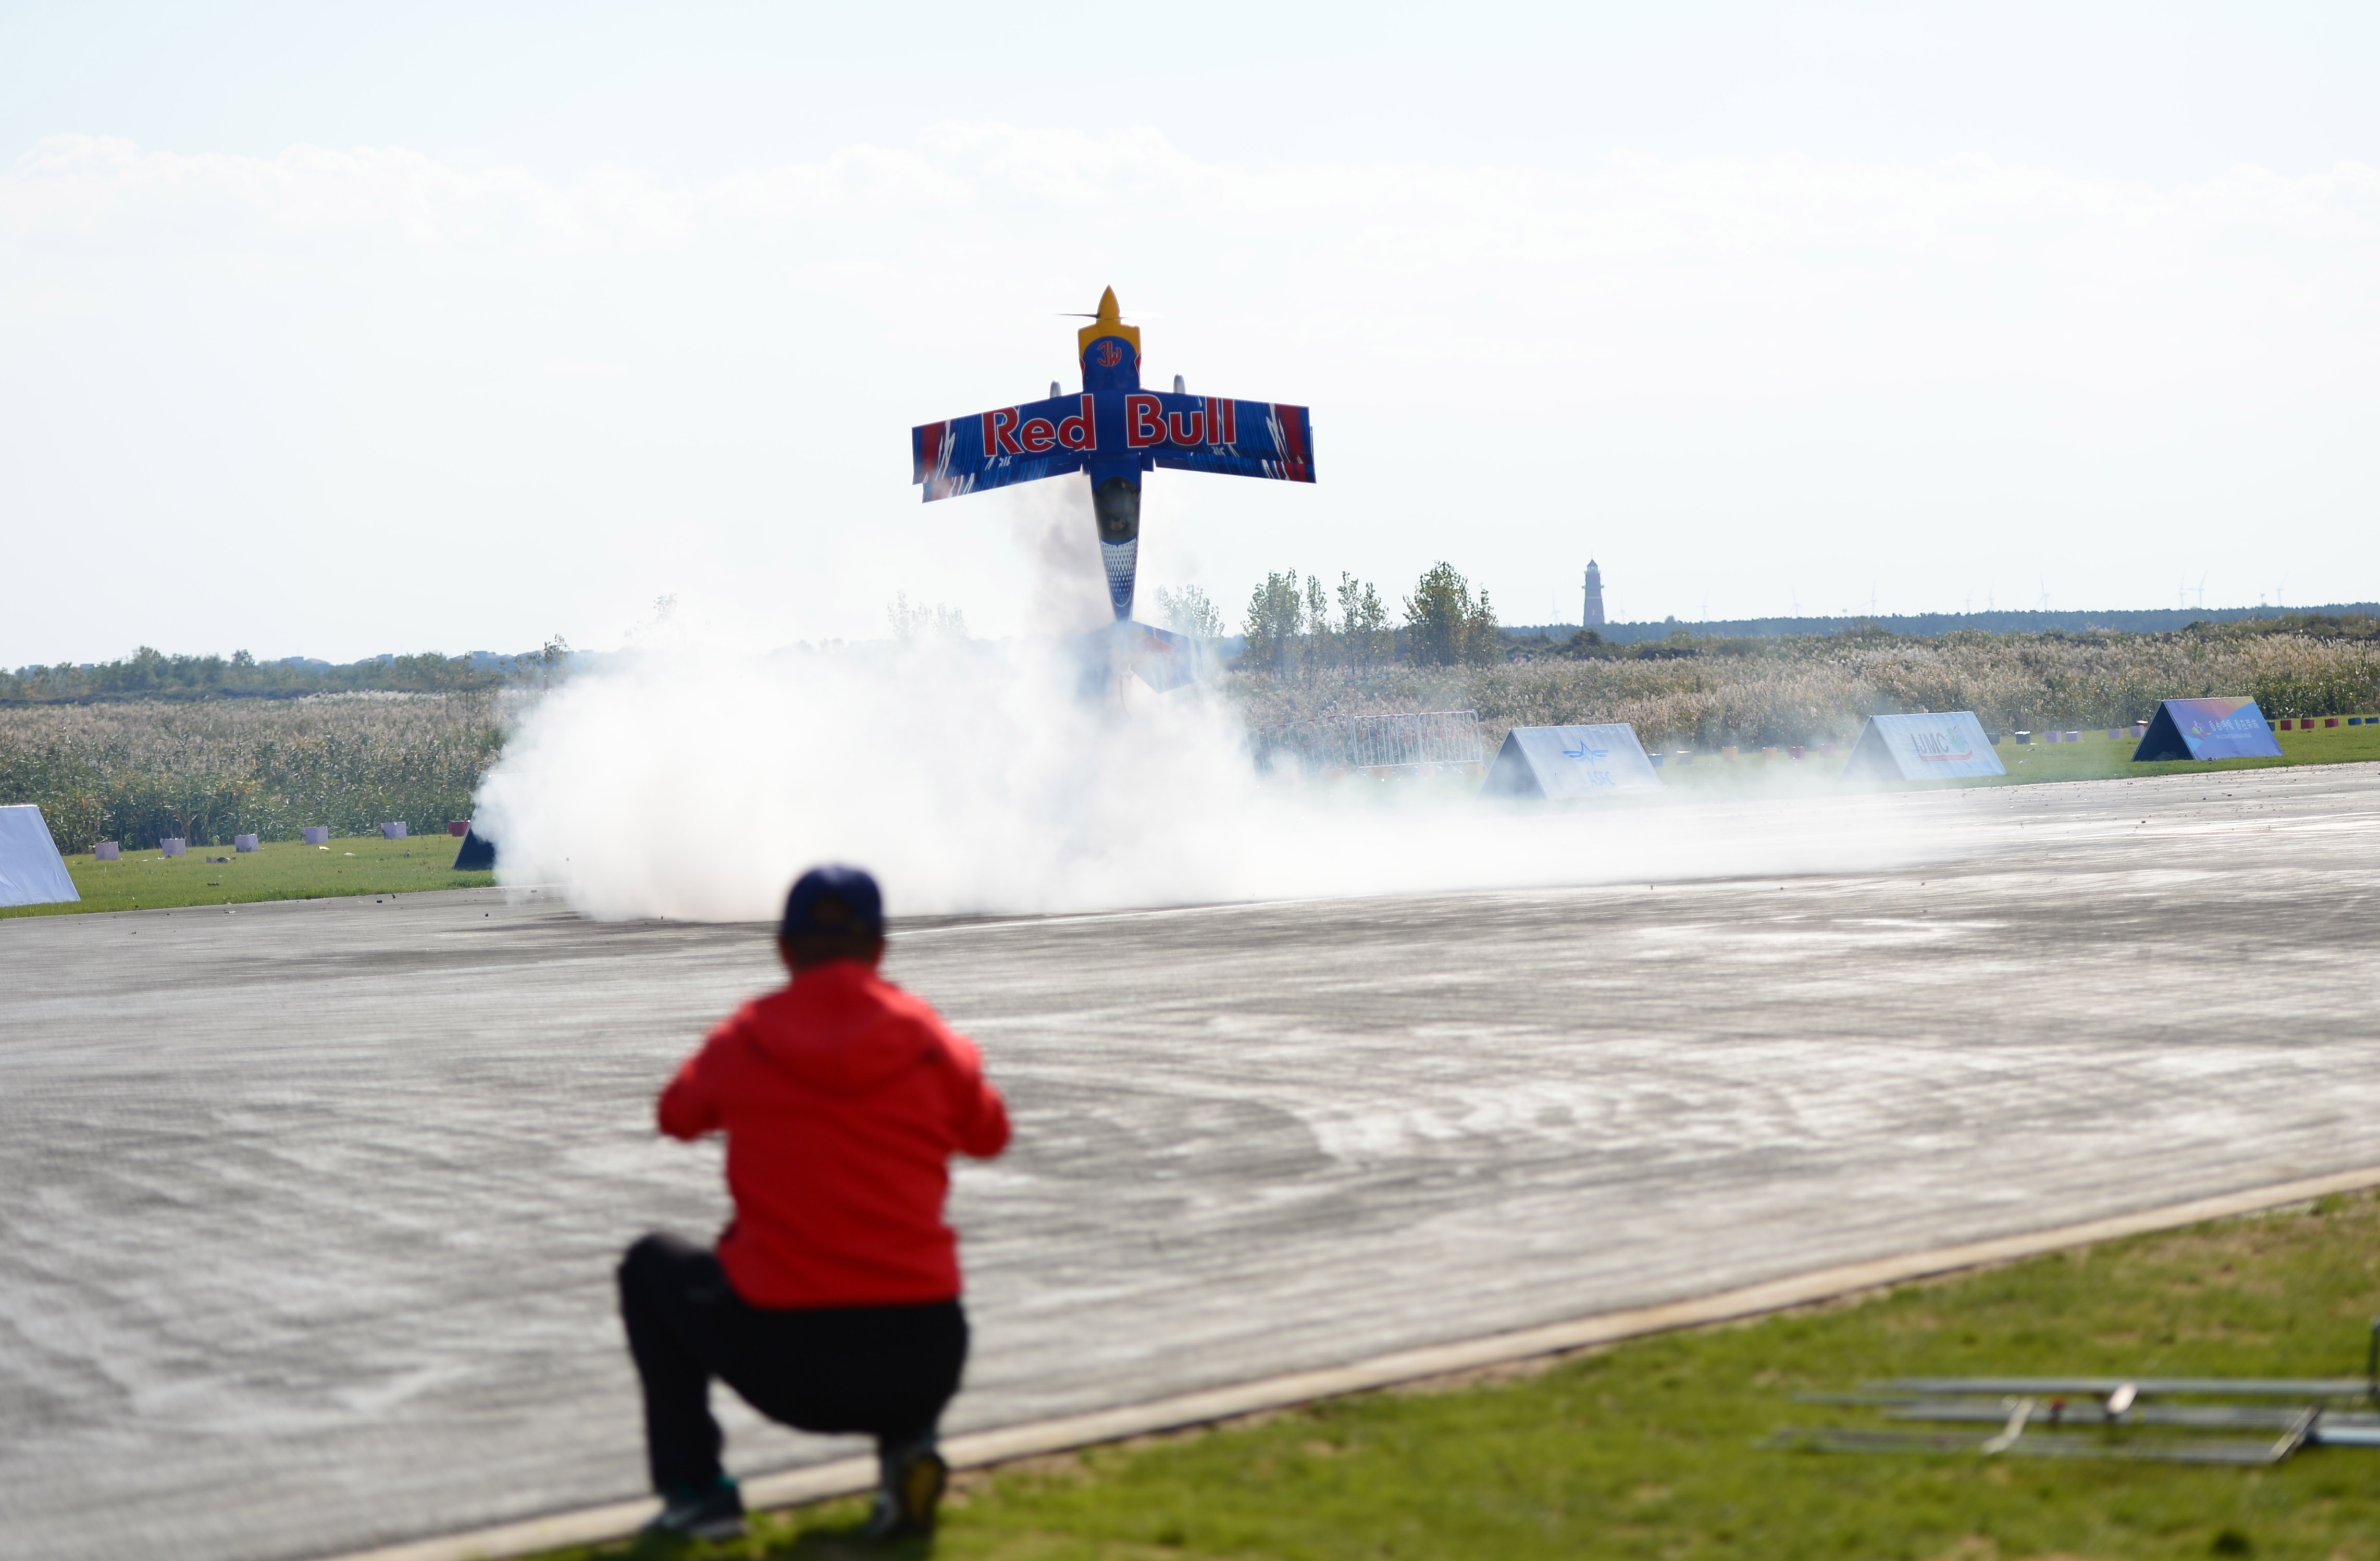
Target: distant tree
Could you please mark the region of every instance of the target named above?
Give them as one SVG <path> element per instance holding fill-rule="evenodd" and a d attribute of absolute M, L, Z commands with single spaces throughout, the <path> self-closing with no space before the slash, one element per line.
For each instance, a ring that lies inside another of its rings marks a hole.
<path fill-rule="evenodd" d="M 1155 593 L 1160 625 L 1178 633 L 1200 638 L 1220 638 L 1224 631 L 1221 612 L 1198 586 L 1189 584 L 1174 591 L 1160 587 Z"/>
<path fill-rule="evenodd" d="M 544 687 L 552 686 L 567 675 L 573 653 L 565 637 L 556 633 L 537 652 L 525 654 L 512 659 L 507 675 L 507 681 Z"/>
<path fill-rule="evenodd" d="M 1503 652 L 1497 619 L 1487 592 L 1483 589 L 1475 600 L 1466 579 L 1443 561 L 1420 576 L 1415 594 L 1403 602 L 1409 651 L 1415 663 L 1426 665 L 1481 664 L 1501 659 Z"/>
<path fill-rule="evenodd" d="M 1296 571 L 1269 574 L 1264 581 L 1253 589 L 1243 628 L 1246 640 L 1245 662 L 1281 673 L 1289 672 L 1299 637 L 1304 629 L 1305 603 Z"/>
<path fill-rule="evenodd" d="M 1330 611 L 1330 597 L 1318 575 L 1308 575 L 1305 583 L 1302 603 L 1302 614 L 1305 632 L 1300 647 L 1303 664 L 1306 670 L 1336 664 L 1341 658 L 1341 640 L 1332 624 Z"/>
<path fill-rule="evenodd" d="M 895 601 L 888 606 L 887 613 L 896 642 L 907 647 L 928 637 L 964 641 L 968 635 L 962 611 L 939 603 L 930 608 L 921 603 L 912 608 L 904 593 L 896 593 Z"/>
<path fill-rule="evenodd" d="M 1353 666 L 1366 667 L 1387 661 L 1393 653 L 1393 635 L 1387 624 L 1385 609 L 1373 584 L 1357 581 L 1344 571 L 1336 593 L 1340 612 L 1338 632 L 1346 660 Z"/>

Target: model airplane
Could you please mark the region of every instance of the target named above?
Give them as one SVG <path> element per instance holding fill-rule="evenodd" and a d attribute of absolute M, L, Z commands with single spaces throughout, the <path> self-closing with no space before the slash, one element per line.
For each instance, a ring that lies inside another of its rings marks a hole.
<path fill-rule="evenodd" d="M 1315 480 L 1310 419 L 1304 406 L 1191 395 L 1178 375 L 1172 394 L 1141 390 L 1140 331 L 1123 321 L 1112 287 L 1104 292 L 1092 323 L 1077 331 L 1082 393 L 1065 396 L 1053 382 L 1049 398 L 912 429 L 914 481 L 922 485 L 925 502 L 1079 471 L 1087 473 L 1115 626 L 1100 635 L 1113 660 L 1129 664 L 1156 687 L 1171 688 L 1195 675 L 1197 647 L 1186 637 L 1132 623 L 1143 475 L 1160 466 L 1308 483 Z"/>

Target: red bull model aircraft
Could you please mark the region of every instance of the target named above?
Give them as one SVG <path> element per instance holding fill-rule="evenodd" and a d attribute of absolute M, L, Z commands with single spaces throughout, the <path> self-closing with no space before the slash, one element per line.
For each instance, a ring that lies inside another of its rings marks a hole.
<path fill-rule="evenodd" d="M 1191 395 L 1178 375 L 1172 394 L 1142 390 L 1140 331 L 1122 321 L 1114 291 L 1109 287 L 1091 323 L 1077 332 L 1082 393 L 1064 396 L 1054 382 L 1049 398 L 917 427 L 912 430 L 914 476 L 926 502 L 1078 471 L 1087 473 L 1115 624 L 1096 635 L 1113 667 L 1130 666 L 1159 689 L 1174 687 L 1196 674 L 1197 647 L 1191 639 L 1132 622 L 1143 475 L 1160 466 L 1309 483 L 1315 480 L 1310 419 L 1304 406 Z"/>

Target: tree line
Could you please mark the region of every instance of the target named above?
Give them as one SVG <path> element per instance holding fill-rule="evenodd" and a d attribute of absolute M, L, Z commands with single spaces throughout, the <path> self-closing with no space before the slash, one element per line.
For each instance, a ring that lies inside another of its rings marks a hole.
<path fill-rule="evenodd" d="M 1235 665 L 1239 670 L 1289 675 L 1324 667 L 1369 668 L 1397 661 L 1433 666 L 1476 665 L 1505 660 L 1508 652 L 1488 590 L 1477 590 L 1451 564 L 1441 562 L 1421 575 L 1411 595 L 1402 599 L 1402 620 L 1394 624 L 1377 586 L 1342 571 L 1334 586 L 1318 573 L 1302 576 L 1294 570 L 1269 573 L 1252 590 L 1241 627 L 1246 646 Z M 1202 637 L 1220 637 L 1224 627 L 1221 612 L 1198 587 L 1155 592 L 1160 622 L 1166 628 Z"/>
<path fill-rule="evenodd" d="M 467 693 L 511 684 L 543 685 L 566 672 L 574 652 L 558 635 L 536 651 L 510 657 L 483 653 L 451 658 L 436 652 L 376 657 L 343 665 L 296 658 L 262 662 L 243 648 L 231 656 L 168 654 L 144 645 L 129 657 L 108 662 L 30 665 L 0 672 L 0 702 L 33 704 L 103 702 L 123 699 L 200 700 L 232 697 L 283 698 L 339 692 Z"/>

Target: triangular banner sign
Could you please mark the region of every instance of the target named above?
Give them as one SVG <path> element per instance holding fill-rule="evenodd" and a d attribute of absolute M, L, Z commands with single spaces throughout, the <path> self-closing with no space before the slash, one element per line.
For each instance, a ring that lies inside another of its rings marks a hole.
<path fill-rule="evenodd" d="M 38 805 L 18 805 L 0 807 L 0 905 L 15 906 L 79 902 L 79 897 Z"/>
<path fill-rule="evenodd" d="M 2132 756 L 2134 762 L 2165 759 L 2204 760 L 2231 757 L 2279 757 L 2283 752 L 2254 699 L 2201 698 L 2164 700 Z"/>
<path fill-rule="evenodd" d="M 1511 728 L 1482 785 L 1481 795 L 1559 800 L 1662 790 L 1662 784 L 1632 727 L 1625 724 Z"/>
<path fill-rule="evenodd" d="M 1866 775 L 1879 778 L 1918 780 L 1998 776 L 2007 773 L 1976 717 L 1972 711 L 1872 716 L 1854 745 L 1844 770 L 1845 777 Z"/>

